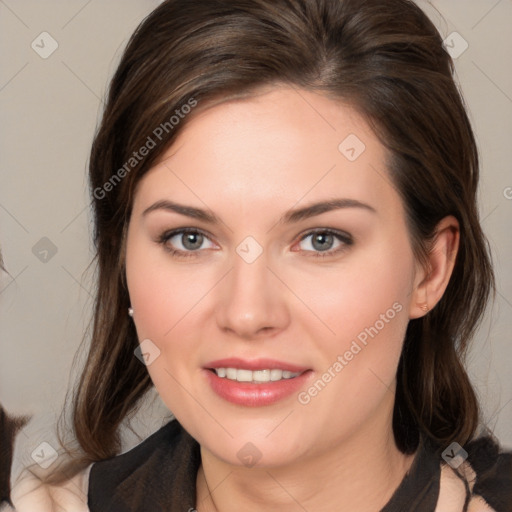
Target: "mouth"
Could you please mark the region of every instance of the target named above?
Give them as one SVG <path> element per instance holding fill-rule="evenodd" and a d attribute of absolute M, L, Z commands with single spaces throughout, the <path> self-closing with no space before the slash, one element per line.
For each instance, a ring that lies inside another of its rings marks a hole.
<path fill-rule="evenodd" d="M 313 373 L 311 369 L 286 362 L 268 359 L 246 360 L 235 358 L 230 358 L 207 363 L 203 368 L 206 379 L 210 387 L 218 396 L 227 401 L 238 405 L 254 407 L 273 404 L 288 397 L 305 385 Z"/>

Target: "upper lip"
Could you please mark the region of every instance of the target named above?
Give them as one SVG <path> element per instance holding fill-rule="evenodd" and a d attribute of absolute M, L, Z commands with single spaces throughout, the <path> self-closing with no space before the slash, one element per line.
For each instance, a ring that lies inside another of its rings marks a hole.
<path fill-rule="evenodd" d="M 251 371 L 270 369 L 277 369 L 286 370 L 295 373 L 301 373 L 309 369 L 308 368 L 293 364 L 273 359 L 263 358 L 248 360 L 237 358 L 225 358 L 206 363 L 204 367 L 208 369 L 225 368 L 231 368 L 253 370 Z"/>

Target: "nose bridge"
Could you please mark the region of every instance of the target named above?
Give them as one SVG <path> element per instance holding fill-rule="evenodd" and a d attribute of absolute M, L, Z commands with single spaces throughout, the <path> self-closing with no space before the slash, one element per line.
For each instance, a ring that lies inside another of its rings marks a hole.
<path fill-rule="evenodd" d="M 237 303 L 241 305 L 244 301 L 249 303 L 259 299 L 263 300 L 267 292 L 266 288 L 270 285 L 268 278 L 269 271 L 267 267 L 268 263 L 266 254 L 262 253 L 253 261 L 246 260 L 238 254 L 233 258 L 233 270 L 231 273 L 231 292 L 233 299 L 237 298 Z"/>
<path fill-rule="evenodd" d="M 226 278 L 221 301 L 217 313 L 217 320 L 221 328 L 236 332 L 239 336 L 248 337 L 254 336 L 261 331 L 283 327 L 286 321 L 286 308 L 279 287 L 279 282 L 266 266 L 269 265 L 267 254 L 261 246 L 257 247 L 253 240 L 246 240 L 237 247 L 233 260 L 232 270 Z"/>

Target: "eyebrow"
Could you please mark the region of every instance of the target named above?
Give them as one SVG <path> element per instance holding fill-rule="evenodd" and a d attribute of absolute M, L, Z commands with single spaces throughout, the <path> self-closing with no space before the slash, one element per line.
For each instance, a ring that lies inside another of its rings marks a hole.
<path fill-rule="evenodd" d="M 304 207 L 290 210 L 283 215 L 278 222 L 281 224 L 292 224 L 333 210 L 349 208 L 359 208 L 370 212 L 377 213 L 373 207 L 360 201 L 354 199 L 340 198 L 314 203 Z M 184 205 L 168 200 L 160 200 L 144 210 L 142 215 L 145 216 L 151 212 L 158 210 L 162 210 L 174 212 L 209 224 L 219 224 L 220 220 L 212 211 Z"/>

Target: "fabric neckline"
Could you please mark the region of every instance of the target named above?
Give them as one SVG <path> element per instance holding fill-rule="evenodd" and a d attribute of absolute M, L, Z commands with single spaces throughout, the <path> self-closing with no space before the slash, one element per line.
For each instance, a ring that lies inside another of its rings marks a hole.
<path fill-rule="evenodd" d="M 423 512 L 435 512 L 436 507 L 439 496 L 440 482 L 440 462 L 435 455 L 435 451 L 431 447 L 425 439 L 420 437 L 419 445 L 412 464 L 410 468 L 386 505 L 382 508 L 380 512 L 401 512 L 405 510 L 420 510 Z"/>
<path fill-rule="evenodd" d="M 133 512 L 143 510 L 151 510 L 157 512 L 171 510 L 187 510 L 196 508 L 196 482 L 201 460 L 199 443 L 181 426 L 177 420 L 172 420 L 132 450 L 108 460 L 93 464 L 90 475 L 90 483 L 88 493 L 88 504 L 91 512 L 114 510 L 118 512 Z M 380 512 L 402 512 L 406 510 L 414 510 L 424 512 L 434 512 L 439 495 L 440 479 L 440 462 L 433 449 L 425 441 L 421 439 L 412 464 L 390 499 Z"/>

